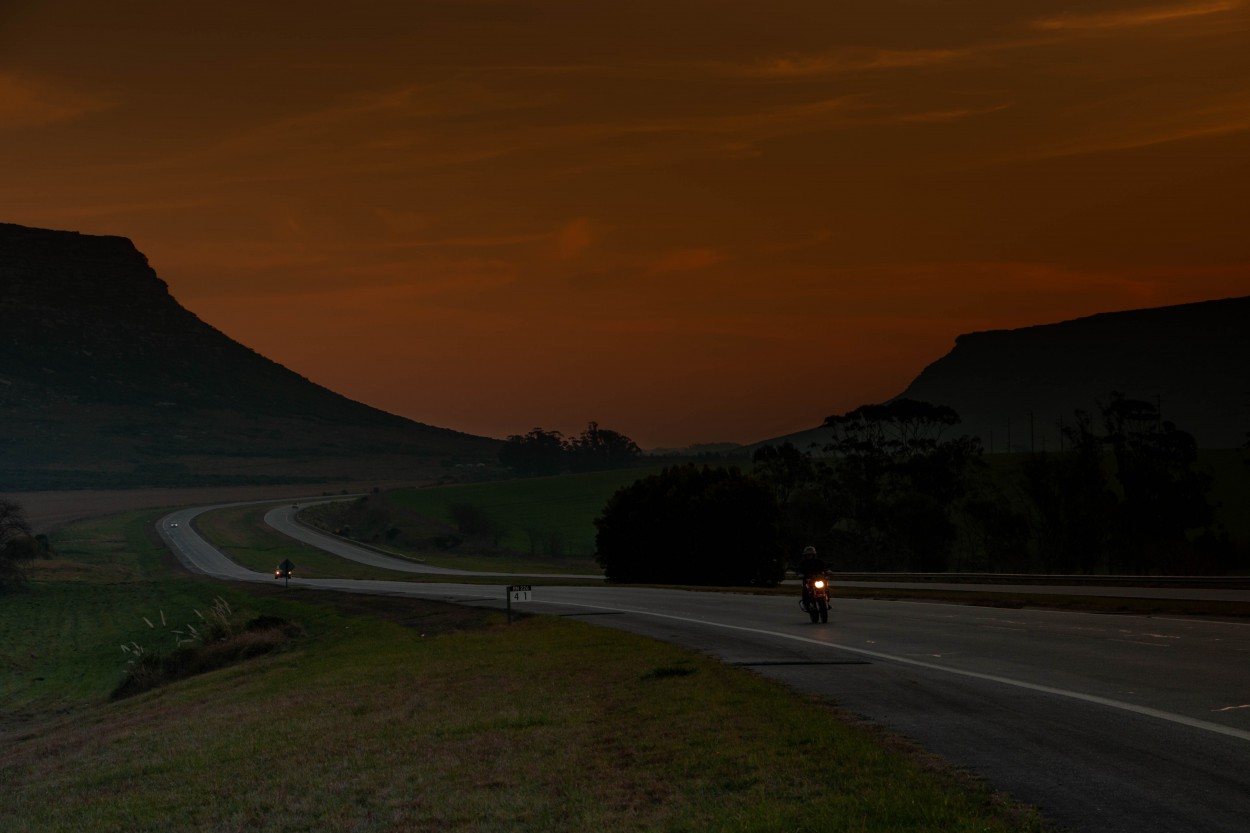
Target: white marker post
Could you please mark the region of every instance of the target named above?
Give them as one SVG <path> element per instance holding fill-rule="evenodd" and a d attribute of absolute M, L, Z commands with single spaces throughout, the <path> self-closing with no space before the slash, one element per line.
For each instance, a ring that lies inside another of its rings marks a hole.
<path fill-rule="evenodd" d="M 512 624 L 512 604 L 515 602 L 530 602 L 532 599 L 532 585 L 512 585 L 507 587 L 507 609 L 508 623 Z"/>

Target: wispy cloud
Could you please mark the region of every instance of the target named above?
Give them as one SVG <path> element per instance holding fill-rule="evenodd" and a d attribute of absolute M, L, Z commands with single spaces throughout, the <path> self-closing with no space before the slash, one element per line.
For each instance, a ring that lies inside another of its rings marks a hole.
<path fill-rule="evenodd" d="M 1069 136 L 1039 147 L 1033 152 L 1024 154 L 1023 158 L 1054 158 L 1134 149 L 1241 133 L 1250 132 L 1250 101 L 1243 98 L 1194 107 L 1114 120 L 1109 120 L 1079 136 Z"/>
<path fill-rule="evenodd" d="M 94 95 L 69 89 L 52 83 L 11 73 L 0 72 L 0 129 L 38 127 L 77 120 L 90 114 L 112 108 L 116 103 L 111 96 Z"/>
<path fill-rule="evenodd" d="M 1207 0 L 1203 2 L 1193 2 L 1162 6 L 1149 6 L 1113 12 L 1094 14 L 1063 15 L 1035 20 L 1031 23 L 1034 28 L 1045 30 L 1095 30 L 1132 28 L 1233 11 L 1243 4 L 1239 0 Z"/>
<path fill-rule="evenodd" d="M 723 252 L 708 248 L 691 248 L 677 251 L 662 255 L 653 263 L 649 271 L 653 274 L 664 274 L 695 271 L 714 266 L 727 260 L 727 255 Z"/>
<path fill-rule="evenodd" d="M 780 56 L 732 67 L 733 74 L 759 78 L 792 79 L 821 77 L 868 71 L 926 67 L 952 63 L 967 57 L 972 53 L 961 49 L 930 49 L 910 50 L 843 48 L 818 54 Z"/>
<path fill-rule="evenodd" d="M 1009 108 L 1009 104 L 998 104 L 979 108 L 958 108 L 943 110 L 924 111 L 897 115 L 892 119 L 897 122 L 925 124 L 957 121 L 978 116 L 999 112 Z"/>

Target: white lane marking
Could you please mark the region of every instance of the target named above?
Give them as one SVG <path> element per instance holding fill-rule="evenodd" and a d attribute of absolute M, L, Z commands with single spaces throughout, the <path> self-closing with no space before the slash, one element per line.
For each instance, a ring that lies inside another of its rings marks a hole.
<path fill-rule="evenodd" d="M 608 606 L 551 602 L 558 605 L 615 610 L 694 624 L 699 624 L 837 649 L 872 658 L 1014 687 L 1108 707 L 1250 742 L 1250 732 L 1148 707 L 1103 697 L 996 675 L 948 667 L 920 660 L 790 634 L 743 626 L 720 623 L 669 614 Z"/>

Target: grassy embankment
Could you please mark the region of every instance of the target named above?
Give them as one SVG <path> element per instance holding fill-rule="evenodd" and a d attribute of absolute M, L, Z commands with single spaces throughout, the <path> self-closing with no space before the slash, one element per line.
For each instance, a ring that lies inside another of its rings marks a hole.
<path fill-rule="evenodd" d="M 153 515 L 133 515 L 67 527 L 55 540 L 61 559 L 38 564 L 30 587 L 0 603 L 0 653 L 9 673 L 0 678 L 0 829 L 29 831 L 302 830 L 390 831 L 563 830 L 1037 830 L 1037 820 L 913 756 L 890 750 L 871 730 L 846 724 L 827 708 L 744 671 L 654 641 L 566 620 L 534 617 L 506 627 L 500 614 L 414 601 L 229 585 L 171 572 L 143 526 Z M 243 616 L 269 614 L 300 623 L 305 634 L 284 650 L 114 703 L 106 698 L 121 677 L 124 656 L 118 645 L 134 640 L 157 647 L 171 635 L 142 618 L 181 624 L 219 595 Z"/>

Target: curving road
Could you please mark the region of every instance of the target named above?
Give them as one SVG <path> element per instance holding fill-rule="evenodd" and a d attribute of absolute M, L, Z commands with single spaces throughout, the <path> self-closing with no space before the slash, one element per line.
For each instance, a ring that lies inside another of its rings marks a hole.
<path fill-rule="evenodd" d="M 1041 811 L 1067 829 L 1085 831 L 1242 833 L 1250 824 L 1250 623 L 980 608 L 941 604 L 839 600 L 829 625 L 809 625 L 792 598 L 619 587 L 534 587 L 534 612 L 577 617 L 690 646 L 822 697 L 904 735 Z M 414 596 L 460 603 L 503 607 L 504 586 L 385 581 L 291 579 L 292 586 Z M 160 522 L 160 534 L 188 568 L 223 579 L 272 582 L 272 574 L 249 572 L 196 536 L 189 521 L 207 507 L 173 512 Z M 397 560 L 300 527 L 299 539 L 351 559 L 408 572 L 448 572 Z M 292 528 L 290 505 L 270 511 L 266 520 L 285 531 Z"/>

